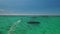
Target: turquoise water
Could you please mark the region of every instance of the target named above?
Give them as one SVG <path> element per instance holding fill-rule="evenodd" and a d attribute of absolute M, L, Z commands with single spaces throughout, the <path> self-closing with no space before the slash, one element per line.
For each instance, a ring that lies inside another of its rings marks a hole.
<path fill-rule="evenodd" d="M 33 16 L 35 17 L 31 16 L 0 16 L 0 34 L 60 34 L 60 16 Z M 31 21 L 35 21 L 40 23 L 38 24 L 29 24 L 27 23 Z"/>

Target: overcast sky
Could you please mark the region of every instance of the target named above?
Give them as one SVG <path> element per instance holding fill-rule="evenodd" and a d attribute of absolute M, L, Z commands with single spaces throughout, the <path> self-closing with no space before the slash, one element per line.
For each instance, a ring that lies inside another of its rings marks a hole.
<path fill-rule="evenodd" d="M 60 0 L 0 0 L 0 14 L 60 14 Z"/>

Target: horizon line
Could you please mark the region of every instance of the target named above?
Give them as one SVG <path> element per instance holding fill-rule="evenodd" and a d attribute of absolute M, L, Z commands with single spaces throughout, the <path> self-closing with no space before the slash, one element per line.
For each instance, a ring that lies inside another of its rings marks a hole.
<path fill-rule="evenodd" d="M 60 16 L 60 14 L 0 14 L 0 16 L 5 16 L 3 15 L 10 16 Z"/>

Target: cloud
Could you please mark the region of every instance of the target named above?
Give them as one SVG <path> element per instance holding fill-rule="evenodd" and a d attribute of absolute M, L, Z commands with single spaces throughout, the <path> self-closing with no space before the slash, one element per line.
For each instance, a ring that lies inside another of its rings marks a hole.
<path fill-rule="evenodd" d="M 5 14 L 16 14 L 16 12 L 14 11 L 4 9 L 0 9 L 0 15 Z"/>

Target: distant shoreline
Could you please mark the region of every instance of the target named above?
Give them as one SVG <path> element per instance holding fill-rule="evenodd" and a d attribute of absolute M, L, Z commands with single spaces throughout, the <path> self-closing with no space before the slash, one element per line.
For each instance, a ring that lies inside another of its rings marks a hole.
<path fill-rule="evenodd" d="M 59 14 L 0 14 L 0 16 L 60 16 Z"/>

